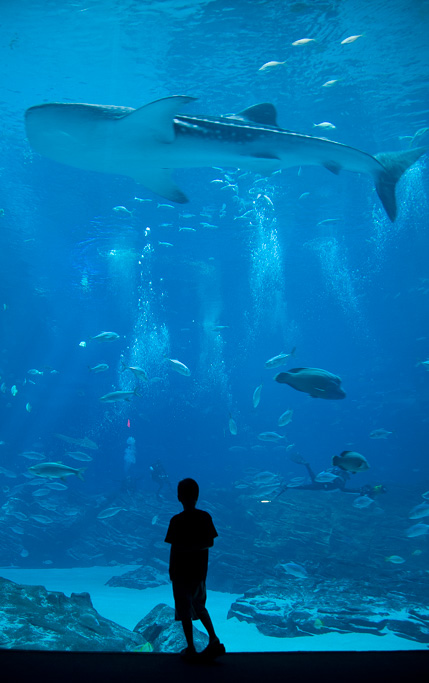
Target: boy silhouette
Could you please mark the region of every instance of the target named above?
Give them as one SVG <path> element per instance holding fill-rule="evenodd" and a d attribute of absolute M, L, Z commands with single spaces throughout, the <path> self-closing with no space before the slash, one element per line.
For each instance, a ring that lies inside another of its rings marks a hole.
<path fill-rule="evenodd" d="M 209 614 L 205 606 L 206 600 L 206 580 L 208 565 L 208 549 L 213 546 L 213 541 L 218 535 L 209 513 L 196 508 L 199 492 L 199 487 L 196 481 L 188 477 L 179 482 L 176 495 L 183 506 L 183 511 L 171 518 L 165 541 L 171 545 L 169 571 L 175 603 L 175 619 L 181 621 L 187 645 L 181 654 L 186 657 L 192 657 L 197 655 L 193 639 L 192 620 L 200 619 L 209 636 L 209 645 L 199 654 L 212 659 L 226 653 L 216 634 Z"/>

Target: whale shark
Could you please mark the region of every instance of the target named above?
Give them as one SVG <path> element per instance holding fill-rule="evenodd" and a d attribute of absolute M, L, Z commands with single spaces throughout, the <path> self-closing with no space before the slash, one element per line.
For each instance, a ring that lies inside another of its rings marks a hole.
<path fill-rule="evenodd" d="M 177 203 L 184 203 L 189 200 L 172 179 L 172 170 L 177 168 L 220 167 L 232 167 L 252 171 L 265 176 L 285 168 L 296 166 L 319 165 L 336 174 L 343 170 L 369 174 L 374 180 L 377 193 L 390 220 L 394 221 L 397 215 L 395 188 L 400 177 L 427 150 L 421 147 L 399 152 L 388 152 L 372 155 L 347 145 L 324 138 L 307 135 L 280 128 L 277 123 L 277 111 L 271 103 L 256 104 L 236 114 L 217 117 L 196 115 L 188 116 L 178 114 L 182 107 L 196 99 L 190 96 L 176 95 L 151 102 L 137 109 L 120 106 L 79 103 L 47 103 L 30 107 L 25 114 L 27 137 L 33 149 L 52 160 L 85 170 L 128 176 L 160 196 Z"/>

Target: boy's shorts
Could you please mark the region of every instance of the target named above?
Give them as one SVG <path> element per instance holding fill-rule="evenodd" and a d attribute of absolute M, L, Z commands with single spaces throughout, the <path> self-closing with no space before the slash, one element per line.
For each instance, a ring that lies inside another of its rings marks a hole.
<path fill-rule="evenodd" d="M 200 619 L 200 616 L 206 612 L 205 604 L 206 602 L 206 585 L 205 580 L 197 582 L 176 581 L 173 581 L 173 594 L 175 602 L 175 620 L 180 621 L 191 618 L 193 620 Z"/>

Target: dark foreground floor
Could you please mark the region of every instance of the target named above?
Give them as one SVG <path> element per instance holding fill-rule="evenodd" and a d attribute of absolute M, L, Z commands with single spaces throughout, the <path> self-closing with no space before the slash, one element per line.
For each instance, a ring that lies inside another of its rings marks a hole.
<path fill-rule="evenodd" d="M 0 670 L 1 680 L 8 683 L 12 681 L 30 681 L 34 683 L 88 683 L 130 682 L 143 683 L 155 681 L 168 681 L 172 683 L 214 682 L 225 683 L 270 683 L 274 681 L 308 683 L 322 683 L 326 681 L 333 683 L 369 683 L 373 681 L 380 683 L 429 681 L 429 651 L 375 652 L 265 653 L 230 653 L 211 664 L 191 664 L 181 660 L 180 655 L 148 654 L 46 652 L 3 650 L 0 654 Z"/>

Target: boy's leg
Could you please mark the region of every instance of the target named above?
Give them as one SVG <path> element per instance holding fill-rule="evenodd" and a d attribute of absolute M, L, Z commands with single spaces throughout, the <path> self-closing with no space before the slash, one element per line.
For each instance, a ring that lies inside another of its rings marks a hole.
<path fill-rule="evenodd" d="M 187 642 L 188 648 L 190 651 L 194 651 L 195 649 L 193 637 L 193 631 L 192 620 L 189 616 L 189 618 L 182 619 L 182 625 L 185 637 Z"/>
<path fill-rule="evenodd" d="M 211 643 L 218 642 L 219 640 L 216 634 L 209 614 L 206 608 L 205 608 L 199 612 L 198 616 L 200 620 L 205 628 L 209 636 L 209 642 Z"/>

